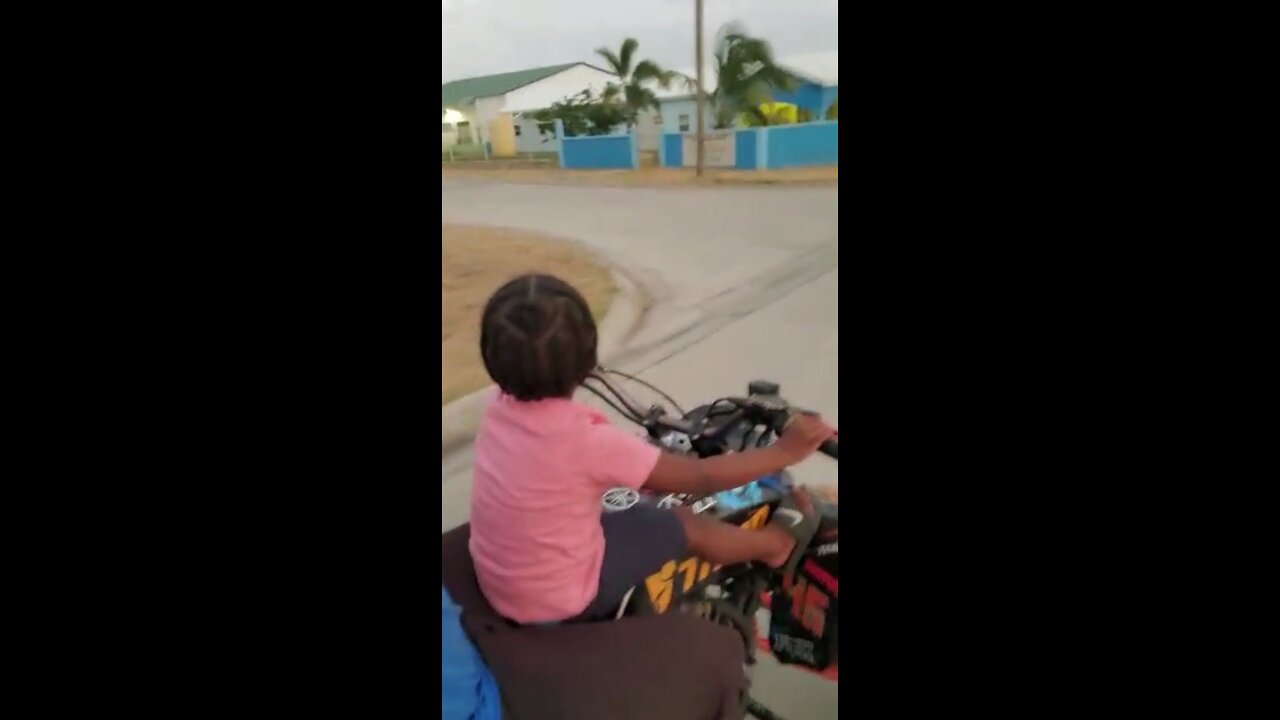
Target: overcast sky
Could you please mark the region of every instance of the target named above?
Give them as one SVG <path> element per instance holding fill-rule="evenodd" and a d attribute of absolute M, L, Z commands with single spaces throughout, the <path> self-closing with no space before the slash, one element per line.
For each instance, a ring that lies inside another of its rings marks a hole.
<path fill-rule="evenodd" d="M 594 49 L 603 45 L 616 50 L 628 35 L 639 40 L 639 58 L 653 60 L 670 69 L 693 68 L 694 0 L 442 0 L 442 81 L 577 61 L 594 62 Z M 704 27 L 707 53 L 719 27 L 731 19 L 744 23 L 750 33 L 769 40 L 778 58 L 793 54 L 838 50 L 838 0 L 704 0 Z"/>

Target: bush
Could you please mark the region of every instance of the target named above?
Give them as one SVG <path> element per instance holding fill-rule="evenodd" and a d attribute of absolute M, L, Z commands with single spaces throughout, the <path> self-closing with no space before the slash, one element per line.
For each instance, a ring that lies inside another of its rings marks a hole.
<path fill-rule="evenodd" d="M 838 120 L 838 99 L 832 102 L 832 105 L 828 109 L 825 116 L 827 120 L 831 120 L 833 121 Z"/>
<path fill-rule="evenodd" d="M 538 122 L 540 135 L 550 135 L 554 133 L 554 122 L 557 118 L 563 122 L 566 135 L 570 137 L 589 135 L 604 135 L 610 133 L 614 127 L 624 124 L 626 119 L 624 109 L 619 103 L 608 100 L 594 98 L 589 90 L 584 90 L 576 95 L 554 103 L 549 108 L 533 113 L 532 117 Z"/>

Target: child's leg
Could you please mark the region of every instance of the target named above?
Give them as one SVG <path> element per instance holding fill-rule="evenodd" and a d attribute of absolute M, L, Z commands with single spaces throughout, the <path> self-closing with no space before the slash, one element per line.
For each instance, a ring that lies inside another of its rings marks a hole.
<path fill-rule="evenodd" d="M 575 620 L 596 620 L 612 617 L 626 594 L 669 561 L 679 561 L 688 554 L 685 534 L 681 522 L 673 512 L 643 505 L 639 505 L 627 510 L 603 515 L 601 521 L 605 537 L 605 548 L 597 596 Z"/>

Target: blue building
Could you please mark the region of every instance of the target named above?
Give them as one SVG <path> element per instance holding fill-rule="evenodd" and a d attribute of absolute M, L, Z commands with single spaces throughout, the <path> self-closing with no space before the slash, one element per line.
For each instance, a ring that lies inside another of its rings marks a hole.
<path fill-rule="evenodd" d="M 777 90 L 772 94 L 773 101 L 793 104 L 808 111 L 813 120 L 823 120 L 826 112 L 838 96 L 838 52 L 792 56 L 779 60 L 778 64 L 786 68 L 803 81 L 789 91 Z M 685 92 L 659 92 L 661 125 L 664 132 L 690 132 L 694 130 L 696 114 L 696 103 L 692 94 Z M 704 129 L 712 129 L 715 121 L 709 108 L 705 108 Z M 706 81 L 712 88 L 715 81 L 714 74 L 704 70 Z"/>
<path fill-rule="evenodd" d="M 814 120 L 823 119 L 827 110 L 838 97 L 838 85 L 825 85 L 818 81 L 807 81 L 789 91 L 774 91 L 772 95 L 774 101 L 793 104 L 799 108 L 808 110 Z"/>
<path fill-rule="evenodd" d="M 696 114 L 696 103 L 692 94 L 685 94 L 660 99 L 660 126 L 664 132 L 690 132 L 694 129 Z M 711 130 L 714 126 L 714 117 L 709 107 L 704 107 L 704 129 Z"/>

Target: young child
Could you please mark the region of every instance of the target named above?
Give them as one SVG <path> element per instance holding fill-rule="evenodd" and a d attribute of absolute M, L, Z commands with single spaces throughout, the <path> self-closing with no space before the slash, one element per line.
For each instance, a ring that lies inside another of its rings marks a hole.
<path fill-rule="evenodd" d="M 615 612 L 626 592 L 671 560 L 694 554 L 718 565 L 758 560 L 774 567 L 794 566 L 803 547 L 816 531 L 818 520 L 808 495 L 797 491 L 783 505 L 799 511 L 803 521 L 771 523 L 761 530 L 748 531 L 681 508 L 666 510 L 643 506 L 603 515 L 601 495 L 612 487 L 644 488 L 650 491 L 709 494 L 740 486 L 806 459 L 834 432 L 815 417 L 796 415 L 775 444 L 766 448 L 700 459 L 665 453 L 639 437 L 610 424 L 602 414 L 571 399 L 574 391 L 597 365 L 597 332 L 589 308 L 579 293 L 563 281 L 547 275 L 525 275 L 506 283 L 489 299 L 482 317 L 481 352 L 486 369 L 500 390 L 488 401 L 475 441 L 470 548 L 481 590 L 498 614 L 522 624 L 601 619 Z"/>

